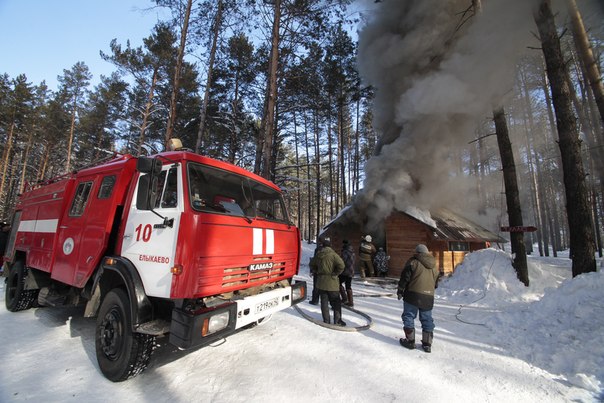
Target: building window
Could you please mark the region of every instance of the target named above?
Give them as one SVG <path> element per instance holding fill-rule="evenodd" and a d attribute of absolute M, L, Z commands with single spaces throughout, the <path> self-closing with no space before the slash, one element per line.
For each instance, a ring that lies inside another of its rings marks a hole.
<path fill-rule="evenodd" d="M 92 181 L 88 182 L 84 182 L 79 184 L 76 190 L 74 198 L 69 212 L 69 216 L 81 216 L 83 213 L 87 203 L 93 183 Z"/>
<path fill-rule="evenodd" d="M 452 251 L 468 251 L 470 250 L 468 242 L 449 242 L 449 250 Z"/>

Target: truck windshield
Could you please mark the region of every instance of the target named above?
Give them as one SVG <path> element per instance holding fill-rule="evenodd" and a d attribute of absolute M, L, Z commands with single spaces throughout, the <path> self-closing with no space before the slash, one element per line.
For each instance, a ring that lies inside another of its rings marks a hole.
<path fill-rule="evenodd" d="M 265 219 L 273 221 L 288 222 L 288 218 L 281 194 L 270 187 L 245 177 L 223 170 L 196 163 L 188 162 L 189 197 L 192 208 L 198 211 Z"/>

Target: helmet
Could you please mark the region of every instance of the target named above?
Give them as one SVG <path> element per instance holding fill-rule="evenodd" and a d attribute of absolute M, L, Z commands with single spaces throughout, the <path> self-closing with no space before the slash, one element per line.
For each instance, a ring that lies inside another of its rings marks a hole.
<path fill-rule="evenodd" d="M 372 242 L 372 237 L 370 235 L 366 235 L 364 239 L 366 240 L 364 241 L 371 242 Z"/>

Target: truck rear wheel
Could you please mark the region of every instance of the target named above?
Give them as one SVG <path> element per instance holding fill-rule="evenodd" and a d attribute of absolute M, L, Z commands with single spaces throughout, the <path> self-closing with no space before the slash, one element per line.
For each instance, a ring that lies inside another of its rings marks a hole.
<path fill-rule="evenodd" d="M 10 266 L 8 276 L 6 279 L 5 294 L 5 303 L 7 311 L 15 312 L 28 309 L 32 307 L 37 298 L 39 290 L 25 290 L 25 278 L 27 273 L 27 269 L 24 264 L 23 260 L 17 260 Z"/>
<path fill-rule="evenodd" d="M 95 341 L 97 360 L 101 371 L 105 377 L 114 382 L 120 382 L 133 377 L 145 370 L 149 363 L 154 343 L 154 336 L 132 332 L 132 322 L 129 297 L 124 289 L 113 289 L 107 295 L 102 302 L 97 320 Z"/>

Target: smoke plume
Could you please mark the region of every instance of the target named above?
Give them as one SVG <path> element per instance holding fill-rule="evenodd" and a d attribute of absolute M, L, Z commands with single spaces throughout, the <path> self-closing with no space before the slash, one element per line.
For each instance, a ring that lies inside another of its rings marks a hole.
<path fill-rule="evenodd" d="M 474 14 L 471 0 L 384 0 L 375 6 L 359 37 L 358 67 L 365 85 L 372 85 L 376 92 L 374 104 L 374 128 L 381 135 L 375 155 L 366 163 L 364 188 L 356 197 L 350 215 L 362 212 L 368 219 L 368 230 L 375 228 L 393 209 L 404 211 L 413 208 L 428 210 L 435 207 L 477 205 L 476 180 L 460 173 L 462 162 L 460 149 L 467 149 L 480 123 L 492 117 L 493 108 L 503 105 L 513 86 L 516 60 L 530 46 L 537 46 L 531 0 L 486 0 L 481 12 Z"/>

